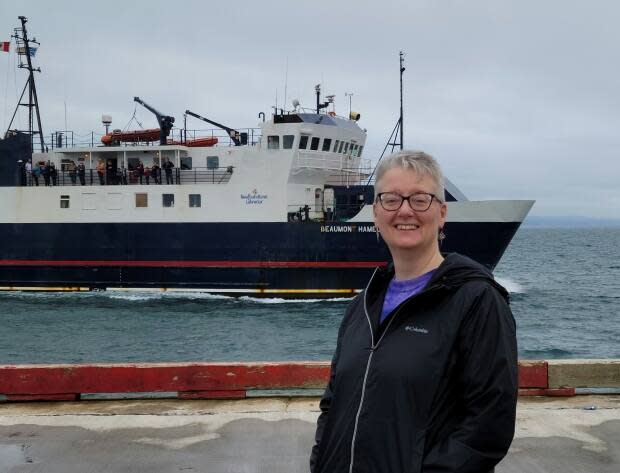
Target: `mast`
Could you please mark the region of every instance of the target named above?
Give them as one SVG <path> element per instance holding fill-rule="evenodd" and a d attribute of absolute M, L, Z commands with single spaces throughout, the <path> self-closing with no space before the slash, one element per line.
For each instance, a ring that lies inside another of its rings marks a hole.
<path fill-rule="evenodd" d="M 26 64 L 20 59 L 19 68 L 26 68 L 29 72 L 28 78 L 8 127 L 7 132 L 11 127 L 19 106 L 26 106 L 29 110 L 29 121 L 28 132 L 31 137 L 31 145 L 34 149 L 34 135 L 38 133 L 40 142 L 41 152 L 45 152 L 45 148 L 36 88 L 34 76 L 34 72 L 41 72 L 40 68 L 34 68 L 32 62 L 32 55 L 36 49 L 31 49 L 31 43 L 38 45 L 41 44 L 34 39 L 30 40 L 27 33 L 26 24 L 28 20 L 24 15 L 18 17 L 22 24 L 21 28 L 15 28 L 13 37 L 16 41 L 18 55 L 26 57 Z M 22 103 L 22 100 L 27 88 L 28 90 L 28 103 Z M 36 114 L 37 130 L 34 130 L 33 109 Z"/>
<path fill-rule="evenodd" d="M 399 121 L 400 125 L 400 149 L 403 150 L 403 117 L 404 119 L 403 110 L 403 74 L 405 70 L 404 63 L 404 54 L 402 50 L 399 52 L 400 66 L 400 117 Z"/>

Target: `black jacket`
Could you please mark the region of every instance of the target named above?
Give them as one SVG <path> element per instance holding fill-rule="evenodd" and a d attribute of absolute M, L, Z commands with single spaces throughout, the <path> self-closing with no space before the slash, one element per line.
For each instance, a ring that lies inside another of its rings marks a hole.
<path fill-rule="evenodd" d="M 507 291 L 495 282 L 489 271 L 469 258 L 451 253 L 437 269 L 425 290 L 401 303 L 380 326 L 379 318 L 388 284 L 394 274 L 390 268 L 376 271 L 364 292 L 355 298 L 347 310 L 339 331 L 329 384 L 320 403 L 321 413 L 317 422 L 316 441 L 310 460 L 312 473 L 441 473 L 488 473 L 505 455 L 513 438 L 517 395 L 517 352 L 514 319 L 509 308 Z"/>

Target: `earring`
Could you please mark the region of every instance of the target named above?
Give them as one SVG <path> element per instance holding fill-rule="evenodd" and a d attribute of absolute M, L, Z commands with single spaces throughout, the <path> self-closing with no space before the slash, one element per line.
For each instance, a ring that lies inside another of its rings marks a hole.
<path fill-rule="evenodd" d="M 438 233 L 438 237 L 440 244 L 446 237 L 446 236 L 443 230 L 443 228 L 440 228 L 439 235 Z"/>

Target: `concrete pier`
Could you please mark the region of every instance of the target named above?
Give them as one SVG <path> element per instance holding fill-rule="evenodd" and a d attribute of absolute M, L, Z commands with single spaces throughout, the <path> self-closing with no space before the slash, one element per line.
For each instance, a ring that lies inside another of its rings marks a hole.
<path fill-rule="evenodd" d="M 4 473 L 58 473 L 113 472 L 155 473 L 190 472 L 226 473 L 288 473 L 308 471 L 308 461 L 318 409 L 318 398 L 275 397 L 237 400 L 145 400 L 21 403 L 0 404 L 0 471 Z M 519 401 L 516 437 L 507 458 L 497 467 L 497 473 L 617 473 L 620 469 L 620 396 L 576 396 L 563 398 L 523 397 Z"/>
<path fill-rule="evenodd" d="M 141 472 L 276 473 L 307 472 L 318 409 L 318 397 L 298 396 L 269 396 L 266 389 L 316 389 L 323 386 L 329 374 L 328 363 L 294 363 L 208 364 L 164 365 L 0 366 L 0 401 L 0 435 L 0 473 L 28 473 Z M 616 360 L 587 360 L 555 362 L 551 361 L 525 361 L 520 363 L 520 391 L 516 436 L 508 455 L 496 469 L 496 473 L 618 473 L 620 469 L 620 363 Z M 83 400 L 111 394 L 115 396 L 166 395 L 169 399 Z M 608 392 L 604 395 L 575 395 L 589 390 Z M 49 399 L 73 399 L 50 403 Z"/>

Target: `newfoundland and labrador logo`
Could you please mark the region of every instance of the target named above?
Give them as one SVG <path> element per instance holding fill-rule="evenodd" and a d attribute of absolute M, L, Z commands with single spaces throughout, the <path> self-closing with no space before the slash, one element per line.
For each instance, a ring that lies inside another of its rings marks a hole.
<path fill-rule="evenodd" d="M 246 194 L 242 194 L 241 193 L 240 198 L 244 200 L 246 204 L 262 204 L 264 200 L 268 198 L 269 197 L 265 194 L 259 194 L 256 188 L 250 193 Z"/>

